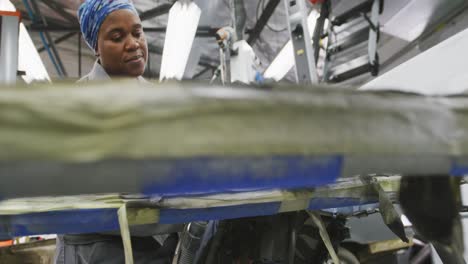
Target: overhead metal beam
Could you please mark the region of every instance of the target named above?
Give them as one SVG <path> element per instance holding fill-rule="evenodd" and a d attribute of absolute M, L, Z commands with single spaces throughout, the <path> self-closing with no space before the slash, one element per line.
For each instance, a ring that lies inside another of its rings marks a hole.
<path fill-rule="evenodd" d="M 42 0 L 43 3 L 48 7 L 64 18 L 72 24 L 78 24 L 78 22 L 77 18 L 66 11 L 65 10 L 63 6 L 57 1 L 46 0 Z"/>
<path fill-rule="evenodd" d="M 270 0 L 262 13 L 262 14 L 256 23 L 254 27 L 249 33 L 249 37 L 247 41 L 250 45 L 253 45 L 256 41 L 259 38 L 260 34 L 268 22 L 272 15 L 274 11 L 280 2 L 282 0 Z"/>
<path fill-rule="evenodd" d="M 140 12 L 140 19 L 143 21 L 156 17 L 163 15 L 168 13 L 173 4 L 164 4 L 154 8 L 146 11 Z M 74 24 L 77 24 L 77 18 L 65 11 L 63 7 L 56 2 L 49 0 L 45 0 L 44 2 L 48 7 L 52 9 L 64 18 L 65 18 Z M 46 18 L 50 24 L 61 25 L 61 21 L 53 18 Z M 22 17 L 27 18 L 28 16 L 27 12 L 22 12 Z"/>
<path fill-rule="evenodd" d="M 206 67 L 203 69 L 198 73 L 193 76 L 193 79 L 197 79 L 198 78 L 204 74 L 212 68 Z"/>
<path fill-rule="evenodd" d="M 199 63 L 197 63 L 201 66 L 204 66 L 206 68 L 212 69 L 216 69 L 219 67 L 212 64 L 214 63 L 207 62 L 209 61 L 205 58 L 201 58 Z"/>
<path fill-rule="evenodd" d="M 143 21 L 159 16 L 163 15 L 169 12 L 170 9 L 173 5 L 173 3 L 169 3 L 167 4 L 163 4 L 156 7 L 152 9 L 145 11 L 141 12 L 139 15 L 141 20 Z"/>
<path fill-rule="evenodd" d="M 51 17 L 48 17 L 47 20 L 48 25 L 63 25 L 63 21 L 59 19 Z M 20 11 L 21 13 L 22 20 L 28 20 L 32 22 L 31 24 L 32 24 L 36 21 L 32 21 L 34 20 L 30 18 L 29 13 L 24 11 Z M 29 30 L 29 27 L 28 28 Z"/>
<path fill-rule="evenodd" d="M 77 34 L 77 32 L 70 32 L 54 40 L 54 44 L 58 44 L 64 41 L 69 39 Z M 46 50 L 46 48 L 47 47 L 43 46 L 37 49 L 39 53 L 40 53 Z"/>
<path fill-rule="evenodd" d="M 196 37 L 205 38 L 213 37 L 214 38 L 216 37 L 216 33 L 218 29 L 219 28 L 203 27 L 198 27 L 196 34 Z M 143 28 L 144 32 L 150 32 L 165 33 L 167 29 L 166 27 L 145 27 Z"/>
<path fill-rule="evenodd" d="M 219 67 L 214 64 L 219 62 L 211 62 L 211 59 L 207 57 L 201 57 L 199 63 L 197 64 L 203 67 L 203 69 L 192 77 L 194 79 L 196 79 L 205 73 L 210 70 L 215 70 Z"/>
<path fill-rule="evenodd" d="M 60 32 L 81 32 L 79 26 L 66 26 L 53 24 L 49 25 L 37 24 L 32 24 L 27 28 L 31 31 L 37 31 Z M 203 27 L 199 27 L 196 33 L 196 37 L 211 37 L 216 38 L 216 32 L 219 28 Z M 148 33 L 148 32 L 165 33 L 166 31 L 166 27 L 144 27 L 143 30 Z"/>

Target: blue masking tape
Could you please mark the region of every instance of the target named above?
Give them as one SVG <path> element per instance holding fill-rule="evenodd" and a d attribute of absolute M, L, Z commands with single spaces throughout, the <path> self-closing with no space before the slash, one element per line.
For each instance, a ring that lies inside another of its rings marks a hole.
<path fill-rule="evenodd" d="M 25 236 L 45 234 L 62 234 L 85 233 L 102 232 L 107 231 L 118 230 L 119 226 L 117 216 L 117 209 L 90 209 L 88 210 L 81 210 L 59 211 L 35 213 L 17 215 L 5 216 L 0 216 L 0 237 L 10 237 Z"/>
<path fill-rule="evenodd" d="M 450 175 L 453 176 L 461 176 L 468 175 L 468 163 L 459 161 L 460 160 L 455 160 L 452 162 L 452 166 L 450 171 Z"/>
<path fill-rule="evenodd" d="M 332 183 L 341 175 L 343 160 L 342 156 L 276 156 L 272 157 L 229 157 L 223 158 L 203 157 L 170 161 L 163 175 L 154 175 L 153 179 L 158 178 L 157 182 L 148 181 L 143 188 L 143 192 L 148 195 L 171 196 L 182 196 L 200 194 L 226 193 L 250 190 L 283 189 L 305 188 L 324 185 Z M 148 168 L 145 178 L 150 179 L 152 168 Z"/>

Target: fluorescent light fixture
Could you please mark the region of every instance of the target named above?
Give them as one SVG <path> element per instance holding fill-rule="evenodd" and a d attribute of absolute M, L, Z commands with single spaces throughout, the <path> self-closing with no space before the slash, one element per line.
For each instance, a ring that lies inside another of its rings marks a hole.
<path fill-rule="evenodd" d="M 26 75 L 22 76 L 23 80 L 27 83 L 31 83 L 33 81 L 50 81 L 50 78 L 37 50 L 27 31 L 27 30 L 23 23 L 20 24 L 19 39 L 19 52 L 18 69 L 25 71 Z"/>
<path fill-rule="evenodd" d="M 183 78 L 192 48 L 194 41 L 201 14 L 200 8 L 193 2 L 177 1 L 172 7 L 169 12 L 168 24 L 167 26 L 160 72 L 160 81 L 167 79 L 175 79 L 180 80 Z"/>
<path fill-rule="evenodd" d="M 284 77 L 293 67 L 295 63 L 294 53 L 291 39 L 289 40 L 272 62 L 269 66 L 264 73 L 264 78 L 271 79 L 278 81 L 284 78 Z M 312 39 L 313 28 L 314 30 L 316 22 L 319 15 L 317 11 L 312 10 L 308 17 L 307 21 L 309 30 L 311 34 L 310 35 Z"/>
<path fill-rule="evenodd" d="M 16 10 L 13 4 L 8 0 L 0 0 L 0 10 L 5 11 L 16 11 Z"/>
<path fill-rule="evenodd" d="M 18 69 L 26 72 L 26 75 L 22 77 L 27 84 L 35 80 L 43 81 L 44 80 L 50 81 L 50 78 L 44 65 L 35 46 L 28 33 L 23 23 L 20 24 L 19 38 L 18 61 Z M 0 0 L 0 10 L 9 11 L 16 11 L 14 5 L 8 0 Z"/>

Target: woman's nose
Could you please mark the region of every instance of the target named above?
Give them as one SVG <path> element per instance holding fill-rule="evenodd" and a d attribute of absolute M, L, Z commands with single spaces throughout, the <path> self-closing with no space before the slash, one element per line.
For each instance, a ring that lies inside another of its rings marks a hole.
<path fill-rule="evenodd" d="M 134 50 L 139 48 L 140 46 L 139 42 L 134 38 L 132 37 L 130 37 L 128 41 L 127 40 L 125 48 L 128 50 Z"/>

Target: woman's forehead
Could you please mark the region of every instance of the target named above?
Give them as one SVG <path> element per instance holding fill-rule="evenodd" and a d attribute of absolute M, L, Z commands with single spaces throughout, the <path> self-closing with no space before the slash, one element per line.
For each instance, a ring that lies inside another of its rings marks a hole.
<path fill-rule="evenodd" d="M 141 21 L 139 17 L 134 13 L 128 10 L 117 10 L 108 15 L 101 26 L 101 32 L 106 32 L 121 28 L 122 29 L 129 29 L 137 27 L 141 27 Z"/>

